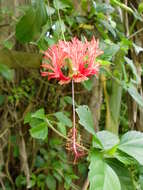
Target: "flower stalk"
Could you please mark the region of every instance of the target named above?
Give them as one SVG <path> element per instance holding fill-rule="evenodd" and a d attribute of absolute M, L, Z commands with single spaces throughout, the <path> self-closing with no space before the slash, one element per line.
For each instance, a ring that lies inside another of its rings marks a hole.
<path fill-rule="evenodd" d="M 73 127 L 72 131 L 73 135 L 73 149 L 75 156 L 74 162 L 75 164 L 78 156 L 78 153 L 76 143 L 76 132 L 77 134 L 76 127 L 75 112 L 75 106 L 74 91 L 74 82 L 72 79 L 72 100 L 73 114 Z"/>

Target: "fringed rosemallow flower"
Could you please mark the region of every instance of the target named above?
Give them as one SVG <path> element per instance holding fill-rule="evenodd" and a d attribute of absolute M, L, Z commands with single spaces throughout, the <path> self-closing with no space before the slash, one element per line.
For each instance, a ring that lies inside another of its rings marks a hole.
<path fill-rule="evenodd" d="M 100 66 L 98 62 L 96 62 L 96 58 L 104 52 L 99 49 L 99 42 L 93 37 L 91 41 L 87 41 L 86 38 L 84 43 L 76 38 L 73 38 L 72 41 L 59 41 L 59 43 L 51 47 L 46 51 L 44 53 L 43 61 L 41 67 L 42 68 L 41 75 L 45 77 L 48 76 L 48 80 L 53 79 L 55 79 L 54 78 L 58 80 L 60 84 L 66 84 L 72 81 L 72 93 L 73 115 L 73 125 L 72 129 L 69 133 L 67 143 L 67 149 L 73 153 L 74 155 L 74 163 L 76 163 L 77 159 L 82 156 L 86 154 L 85 152 L 85 148 L 84 148 L 79 140 L 76 126 L 75 113 L 74 92 L 74 82 L 81 82 L 87 80 L 88 78 L 89 77 L 93 75 L 97 75 L 99 70 L 99 66 Z"/>
<path fill-rule="evenodd" d="M 98 62 L 96 62 L 96 58 L 104 52 L 99 49 L 99 41 L 97 40 L 93 37 L 91 41 L 87 41 L 85 38 L 85 42 L 79 41 L 76 37 L 71 40 L 73 41 L 59 41 L 59 43 L 50 47 L 47 51 L 44 52 L 43 62 L 42 63 L 41 68 L 43 68 L 40 74 L 44 77 L 48 76 L 48 80 L 54 78 L 58 80 L 60 84 L 66 84 L 70 82 L 72 80 L 75 82 L 82 82 L 88 79 L 88 77 L 92 76 L 93 75 L 97 75 L 99 70 L 99 66 L 100 66 Z"/>

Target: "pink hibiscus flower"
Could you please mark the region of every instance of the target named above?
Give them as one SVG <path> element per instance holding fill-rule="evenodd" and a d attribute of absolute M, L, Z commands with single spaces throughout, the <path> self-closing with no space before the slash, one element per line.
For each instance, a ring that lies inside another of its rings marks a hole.
<path fill-rule="evenodd" d="M 77 39 L 78 38 L 73 38 L 72 41 L 64 42 L 66 41 L 61 41 L 56 45 L 54 45 L 46 51 L 44 52 L 44 56 L 43 61 L 41 67 L 43 69 L 41 73 L 42 76 L 48 76 L 48 80 L 54 78 L 58 79 L 60 84 L 65 84 L 69 83 L 72 79 L 76 82 L 81 82 L 87 80 L 88 78 L 89 77 L 93 75 L 97 75 L 99 70 L 99 63 L 95 62 L 96 57 L 97 57 L 103 53 L 104 52 L 99 49 L 99 45 L 98 40 L 96 41 L 94 36 L 90 42 L 86 40 L 83 42 Z"/>

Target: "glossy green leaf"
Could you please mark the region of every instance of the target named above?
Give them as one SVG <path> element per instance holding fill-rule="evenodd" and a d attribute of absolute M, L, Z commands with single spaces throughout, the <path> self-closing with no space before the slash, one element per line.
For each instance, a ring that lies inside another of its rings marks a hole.
<path fill-rule="evenodd" d="M 102 149 L 107 150 L 111 149 L 117 145 L 118 145 L 120 141 L 119 140 L 118 136 L 113 134 L 114 133 L 112 133 L 108 131 L 99 131 L 101 132 L 97 132 L 96 135 L 96 136 L 100 142 L 102 146 Z M 93 146 L 98 148 L 98 144 L 94 143 Z"/>
<path fill-rule="evenodd" d="M 130 131 L 128 132 L 122 136 L 120 144 L 119 143 L 118 149 L 126 153 L 134 158 L 142 165 L 143 165 L 143 133 L 136 131 Z"/>
<path fill-rule="evenodd" d="M 36 126 L 31 128 L 30 131 L 30 133 L 33 138 L 40 139 L 44 140 L 47 136 L 48 134 L 48 130 L 47 123 L 45 122 L 41 122 L 40 124 Z"/>
<path fill-rule="evenodd" d="M 89 174 L 88 177 L 89 177 L 90 185 L 89 190 L 121 190 L 120 182 L 118 177 L 114 171 L 104 160 L 101 154 L 95 151 L 93 151 L 90 156 Z"/>
<path fill-rule="evenodd" d="M 89 106 L 84 105 L 83 106 L 79 106 L 76 110 L 76 111 L 78 115 L 80 120 L 79 121 L 79 122 L 87 131 L 93 135 L 95 135 L 94 123 L 93 120 L 91 112 L 89 108 L 87 107 Z"/>
<path fill-rule="evenodd" d="M 116 173 L 120 181 L 121 186 L 121 190 L 135 190 L 135 189 L 132 178 L 131 174 L 127 167 L 126 167 L 121 163 L 114 159 L 115 160 L 109 160 L 108 163 L 114 170 Z"/>

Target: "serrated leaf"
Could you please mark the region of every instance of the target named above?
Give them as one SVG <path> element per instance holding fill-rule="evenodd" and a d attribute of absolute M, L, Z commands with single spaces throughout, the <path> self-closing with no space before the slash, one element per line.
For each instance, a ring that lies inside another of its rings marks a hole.
<path fill-rule="evenodd" d="M 122 136 L 120 144 L 119 143 L 118 149 L 126 153 L 134 158 L 142 165 L 143 165 L 143 133 L 136 131 L 130 131 L 128 132 Z"/>
<path fill-rule="evenodd" d="M 48 133 L 48 129 L 47 124 L 46 122 L 41 122 L 40 124 L 34 127 L 33 127 L 29 130 L 32 137 L 38 139 L 42 139 L 43 140 L 47 137 Z"/>
<path fill-rule="evenodd" d="M 111 149 L 116 146 L 120 142 L 118 136 L 108 131 L 99 131 L 101 132 L 97 132 L 96 135 L 96 136 L 99 140 L 102 146 L 102 149 L 107 150 Z M 94 143 L 93 146 L 96 147 L 96 143 Z M 98 144 L 97 145 L 98 147 Z"/>
<path fill-rule="evenodd" d="M 93 151 L 90 156 L 90 158 L 89 173 L 88 178 L 89 176 L 90 186 L 89 190 L 121 190 L 120 182 L 118 177 L 112 168 L 104 161 L 102 156 L 99 152 Z"/>
<path fill-rule="evenodd" d="M 54 114 L 56 117 L 60 122 L 61 123 L 65 125 L 65 126 L 72 127 L 72 123 L 70 119 L 62 112 L 57 112 Z"/>
<path fill-rule="evenodd" d="M 79 122 L 87 131 L 93 135 L 95 135 L 94 123 L 93 120 L 91 112 L 89 108 L 87 107 L 89 106 L 84 105 L 83 106 L 79 106 L 76 110 L 76 111 L 78 115 L 80 120 L 79 121 Z"/>

